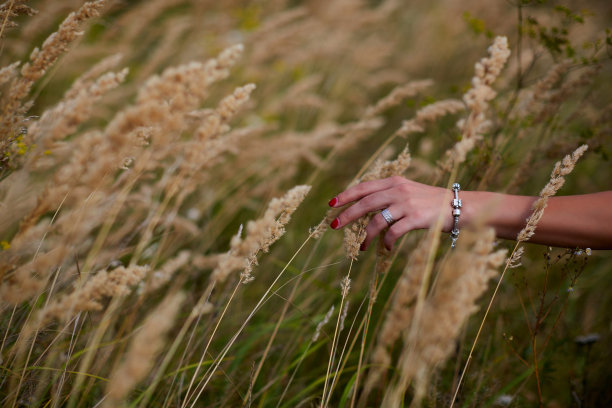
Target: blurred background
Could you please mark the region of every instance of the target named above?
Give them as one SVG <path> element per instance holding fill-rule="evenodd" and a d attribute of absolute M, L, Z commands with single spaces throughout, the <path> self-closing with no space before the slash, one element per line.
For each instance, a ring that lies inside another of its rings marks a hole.
<path fill-rule="evenodd" d="M 3 115 L 18 117 L 14 127 L 4 132 L 0 225 L 2 294 L 15 293 L 23 282 L 16 278 L 27 269 L 37 283 L 31 294 L 2 299 L 0 401 L 7 406 L 92 406 L 109 401 L 113 381 L 131 352 L 130 341 L 146 324 L 146 316 L 177 291 L 186 296 L 166 331 L 164 346 L 147 356 L 152 365 L 118 401 L 131 406 L 263 406 L 380 406 L 401 371 L 399 360 L 407 345 L 400 339 L 388 350 L 392 361 L 373 390 L 364 390 L 378 334 L 398 285 L 426 231 L 413 231 L 391 255 L 370 250 L 353 261 L 344 254 L 342 232 L 327 231 L 316 241 L 308 231 L 327 217 L 327 201 L 359 178 L 377 161 L 392 160 L 407 146 L 413 159 L 403 175 L 421 182 L 446 186 L 450 174 L 443 161 L 462 134 L 456 125 L 469 111 L 439 115 L 421 131 L 397 138 L 395 132 L 422 109 L 442 100 L 461 100 L 473 84 L 474 68 L 497 36 L 506 36 L 512 54 L 493 86 L 497 94 L 485 111 L 489 126 L 456 174 L 463 188 L 536 196 L 547 182 L 555 163 L 584 143 L 590 145 L 558 195 L 589 193 L 611 189 L 612 86 L 612 1 L 479 0 L 445 1 L 270 0 L 266 1 L 151 0 L 147 1 L 107 1 L 100 14 L 79 25 L 80 34 L 32 85 L 22 103 L 33 102 L 25 112 L 9 111 L 12 85 L 18 73 L 2 81 Z M 611 251 L 552 248 L 527 243 L 521 266 L 508 271 L 488 317 L 457 401 L 460 406 L 609 406 L 612 402 L 610 361 Z M 269 201 L 301 183 L 313 186 L 279 239 L 254 269 L 255 280 L 244 287 L 239 270 L 211 286 L 224 254 L 231 253 L 232 239 L 250 221 L 264 217 Z M 0 67 L 27 59 L 83 0 L 13 2 L 36 9 L 37 14 L 7 17 L 0 41 Z M 139 265 L 151 270 L 125 293 L 105 295 L 98 308 L 74 307 L 69 318 L 35 320 L 55 301 L 76 292 L 91 274 Z M 433 366 L 422 405 L 449 406 L 493 286 L 478 301 L 479 310 L 460 328 L 446 362 Z M 102 95 L 82 97 L 92 105 L 77 115 L 70 115 L 71 88 L 106 57 L 104 72 L 130 68 L 125 78 Z M 236 43 L 245 45 L 241 56 L 213 85 L 178 68 L 195 61 L 206 63 Z M 158 104 L 172 106 L 173 88 L 163 81 L 182 83 L 185 95 L 197 95 L 195 105 L 170 117 L 158 112 L 138 113 L 147 96 L 159 95 Z M 229 116 L 220 115 L 219 102 L 250 82 L 257 86 Z M 206 140 L 197 137 L 216 111 L 226 128 Z M 436 275 L 449 253 L 445 235 L 434 255 Z M 376 103 L 408 83 L 415 88 L 381 106 Z M 328 385 L 326 368 L 331 357 L 339 364 L 335 380 Z M 144 131 L 147 146 L 120 147 Z M 348 296 L 341 293 L 340 282 L 349 271 L 352 281 Z M 336 313 L 327 326 L 316 329 L 333 304 Z M 161 272 L 167 279 L 150 291 L 146 286 Z M 415 393 L 409 383 L 403 401 L 409 405 Z M 500 241 L 496 247 L 512 250 L 514 242 Z M 341 311 L 347 320 L 343 331 L 338 328 Z M 323 336 L 312 342 L 313 333 L 321 328 Z M 206 311 L 192 319 L 196 305 Z M 69 132 L 57 125 L 63 116 Z M 40 256 L 51 260 L 30 266 Z M 200 153 L 192 164 L 189 151 Z"/>

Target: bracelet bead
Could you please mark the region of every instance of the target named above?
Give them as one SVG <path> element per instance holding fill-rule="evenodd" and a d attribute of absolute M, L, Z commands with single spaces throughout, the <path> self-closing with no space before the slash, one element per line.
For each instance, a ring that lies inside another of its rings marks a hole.
<path fill-rule="evenodd" d="M 450 234 L 452 241 L 451 248 L 454 248 L 459 235 L 458 221 L 461 214 L 462 202 L 459 198 L 458 193 L 460 189 L 460 184 L 455 182 L 452 186 L 452 190 L 454 194 L 454 198 L 451 203 L 453 220 L 453 227 Z"/>

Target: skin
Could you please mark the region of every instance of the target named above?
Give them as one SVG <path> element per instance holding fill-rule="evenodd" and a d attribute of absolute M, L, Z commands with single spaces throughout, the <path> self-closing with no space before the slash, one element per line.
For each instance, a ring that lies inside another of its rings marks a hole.
<path fill-rule="evenodd" d="M 365 182 L 352 187 L 334 197 L 328 204 L 336 209 L 351 204 L 331 224 L 332 228 L 338 229 L 371 212 L 378 212 L 371 220 L 367 227 L 367 236 L 360 249 L 366 250 L 372 242 L 388 225 L 379 211 L 388 208 L 395 221 L 384 234 L 384 245 L 390 250 L 399 237 L 412 230 L 429 228 L 435 223 L 441 211 L 444 215 L 442 231 L 451 232 L 453 221 L 451 210 L 452 191 L 443 188 L 426 185 L 397 176 L 385 179 Z M 573 248 L 612 249 L 612 190 L 591 194 L 555 197 L 550 198 L 543 215 L 530 242 L 552 246 Z M 459 191 L 463 205 L 459 222 L 459 229 L 475 222 L 482 222 L 494 228 L 499 238 L 514 239 L 524 226 L 538 197 L 512 195 L 481 191 Z"/>

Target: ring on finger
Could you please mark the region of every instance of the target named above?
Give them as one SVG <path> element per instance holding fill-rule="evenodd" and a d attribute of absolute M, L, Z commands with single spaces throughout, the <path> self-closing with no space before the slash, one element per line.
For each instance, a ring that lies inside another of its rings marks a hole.
<path fill-rule="evenodd" d="M 389 226 L 390 225 L 391 225 L 396 221 L 391 214 L 388 209 L 381 210 L 381 214 Z"/>

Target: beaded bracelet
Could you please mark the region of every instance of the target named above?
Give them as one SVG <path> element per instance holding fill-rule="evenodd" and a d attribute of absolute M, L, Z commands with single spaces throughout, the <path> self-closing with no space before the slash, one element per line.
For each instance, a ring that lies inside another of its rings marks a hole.
<path fill-rule="evenodd" d="M 451 248 L 454 248 L 459 235 L 458 221 L 461 213 L 461 209 L 462 205 L 461 199 L 459 199 L 458 193 L 460 189 L 460 183 L 453 183 L 452 190 L 454 194 L 454 198 L 451 204 L 453 209 L 452 214 L 454 221 L 453 227 L 450 234 L 452 241 Z"/>

